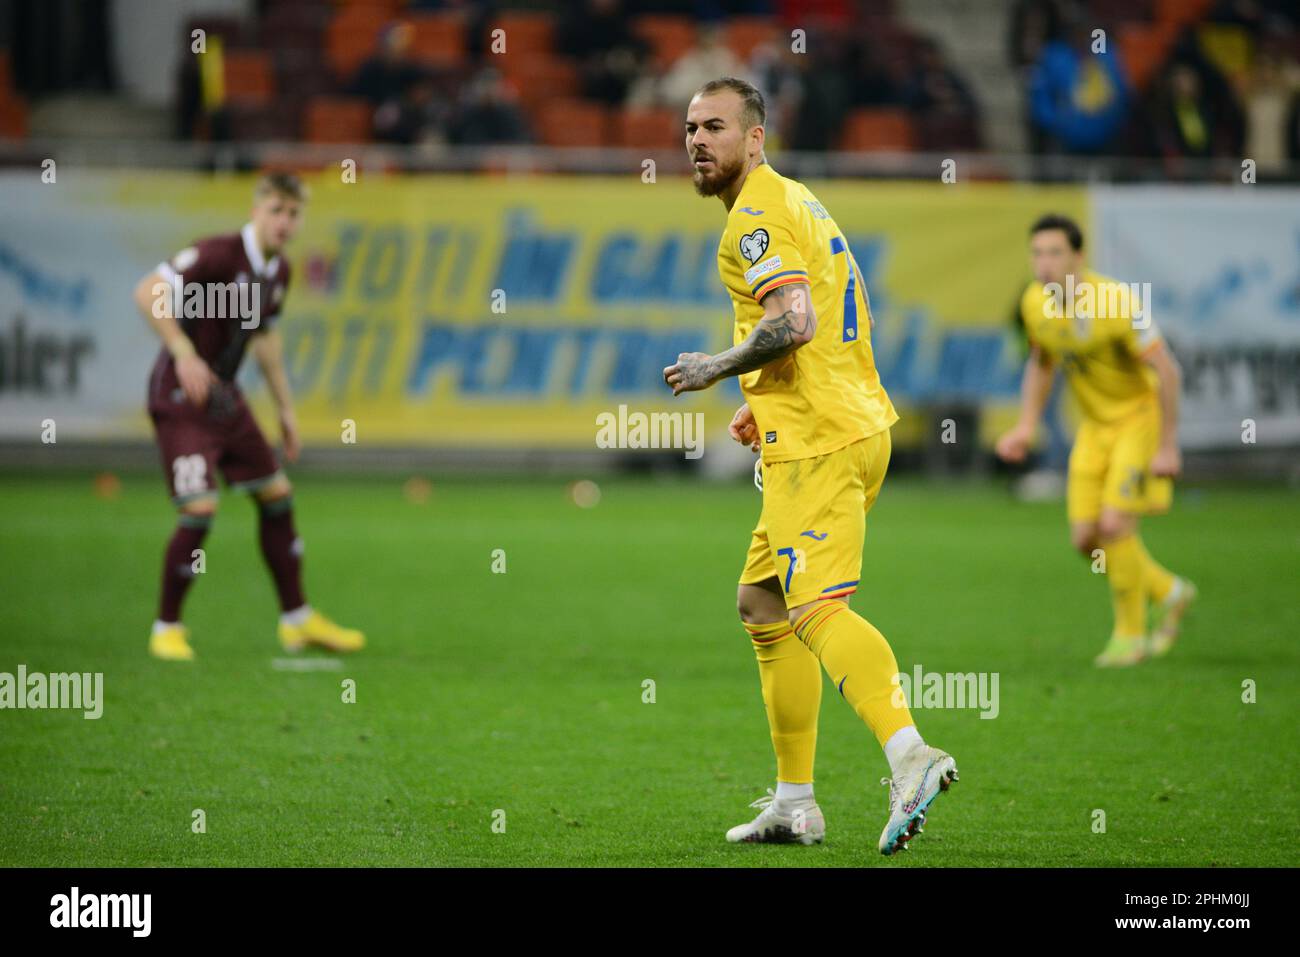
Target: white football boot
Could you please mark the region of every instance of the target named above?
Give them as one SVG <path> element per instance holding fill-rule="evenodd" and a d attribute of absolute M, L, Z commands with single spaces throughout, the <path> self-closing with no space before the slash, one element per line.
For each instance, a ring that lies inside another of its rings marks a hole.
<path fill-rule="evenodd" d="M 1195 585 L 1185 579 L 1175 578 L 1173 589 L 1157 611 L 1159 620 L 1149 639 L 1148 654 L 1152 657 L 1161 657 L 1169 653 L 1177 639 L 1182 620 L 1198 593 Z"/>
<path fill-rule="evenodd" d="M 882 778 L 880 784 L 889 786 L 889 819 L 881 835 L 878 846 L 881 854 L 890 855 L 900 849 L 907 849 L 908 841 L 921 832 L 928 807 L 939 793 L 947 790 L 952 782 L 959 780 L 954 758 L 941 750 L 922 743 L 914 745 L 903 757 L 900 768 L 893 778 Z"/>
<path fill-rule="evenodd" d="M 769 788 L 767 794 L 751 803 L 750 807 L 761 808 L 760 814 L 752 821 L 732 828 L 726 834 L 727 841 L 734 843 L 796 843 L 806 845 L 823 842 L 825 834 L 825 822 L 822 812 L 813 799 L 777 800 L 774 791 Z"/>

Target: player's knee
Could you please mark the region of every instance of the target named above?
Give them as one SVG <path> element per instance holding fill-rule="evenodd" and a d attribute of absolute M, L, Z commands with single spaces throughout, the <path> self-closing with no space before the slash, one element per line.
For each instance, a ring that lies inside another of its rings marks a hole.
<path fill-rule="evenodd" d="M 258 502 L 266 504 L 289 497 L 294 489 L 287 477 L 280 475 L 256 491 L 254 495 Z"/>
<path fill-rule="evenodd" d="M 786 611 L 783 599 L 760 586 L 743 584 L 737 588 L 737 611 L 741 621 L 747 624 L 758 624 L 780 620 Z"/>
<path fill-rule="evenodd" d="M 178 513 L 182 515 L 197 518 L 211 518 L 217 511 L 218 500 L 215 496 L 207 497 L 206 496 L 188 501 L 178 506 Z"/>
<path fill-rule="evenodd" d="M 1135 518 L 1131 514 L 1115 511 L 1105 511 L 1100 517 L 1097 529 L 1098 538 L 1102 541 L 1113 541 L 1129 534 L 1135 528 Z"/>

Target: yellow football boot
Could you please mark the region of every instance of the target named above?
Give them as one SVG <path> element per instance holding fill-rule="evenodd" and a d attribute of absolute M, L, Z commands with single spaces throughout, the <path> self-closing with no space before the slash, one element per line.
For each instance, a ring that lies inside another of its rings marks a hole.
<path fill-rule="evenodd" d="M 194 652 L 188 642 L 188 629 L 179 622 L 164 627 L 151 633 L 149 644 L 149 653 L 155 657 L 164 660 L 185 661 L 193 660 Z"/>
<path fill-rule="evenodd" d="M 303 623 L 299 625 L 280 623 L 278 632 L 281 645 L 286 652 L 298 652 L 310 646 L 341 653 L 354 652 L 364 647 L 365 641 L 364 634 L 357 630 L 342 627 L 313 609 Z"/>

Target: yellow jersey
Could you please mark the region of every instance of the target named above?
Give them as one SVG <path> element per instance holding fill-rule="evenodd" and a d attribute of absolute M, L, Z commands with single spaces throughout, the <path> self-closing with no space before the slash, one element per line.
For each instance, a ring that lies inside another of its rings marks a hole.
<path fill-rule="evenodd" d="M 750 171 L 730 212 L 718 252 L 718 272 L 734 303 L 734 344 L 743 343 L 763 316 L 762 297 L 781 285 L 805 281 L 810 287 L 817 326 L 813 339 L 785 357 L 739 377 L 740 386 L 758 427 L 765 464 L 820 456 L 887 429 L 899 418 L 879 379 L 870 342 L 870 307 L 863 281 L 845 239 L 827 211 L 806 187 L 763 164 Z"/>
<path fill-rule="evenodd" d="M 1069 278 L 1060 294 L 1035 281 L 1027 287 L 1020 301 L 1021 315 L 1028 338 L 1052 360 L 1060 363 L 1084 416 L 1101 424 L 1118 422 L 1157 398 L 1158 377 L 1143 359 L 1163 340 L 1149 315 L 1134 315 L 1143 311 L 1130 285 L 1086 269 L 1080 278 Z"/>

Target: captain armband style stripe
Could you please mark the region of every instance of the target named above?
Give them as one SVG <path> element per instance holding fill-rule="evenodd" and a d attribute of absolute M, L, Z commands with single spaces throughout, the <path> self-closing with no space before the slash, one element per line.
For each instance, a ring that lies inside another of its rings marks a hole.
<path fill-rule="evenodd" d="M 808 275 L 806 270 L 789 270 L 777 273 L 765 278 L 752 289 L 752 296 L 759 301 L 765 294 L 773 289 L 783 285 L 799 282 L 808 282 Z"/>

